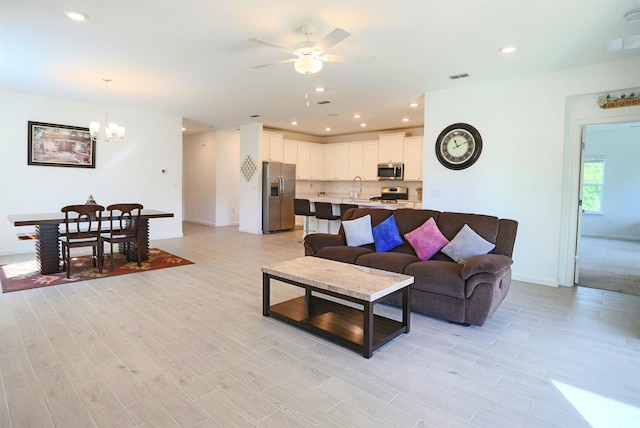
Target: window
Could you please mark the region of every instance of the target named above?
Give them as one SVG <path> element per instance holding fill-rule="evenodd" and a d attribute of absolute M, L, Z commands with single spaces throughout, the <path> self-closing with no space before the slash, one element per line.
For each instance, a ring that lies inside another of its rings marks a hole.
<path fill-rule="evenodd" d="M 585 212 L 590 213 L 602 213 L 602 198 L 604 183 L 604 170 L 605 162 L 603 157 L 586 159 L 583 166 L 583 202 L 582 207 Z"/>

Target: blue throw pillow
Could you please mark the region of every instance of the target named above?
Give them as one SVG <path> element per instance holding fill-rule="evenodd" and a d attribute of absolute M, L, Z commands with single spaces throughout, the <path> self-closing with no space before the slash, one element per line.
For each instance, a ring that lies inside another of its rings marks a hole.
<path fill-rule="evenodd" d="M 398 229 L 397 224 L 393 215 L 392 214 L 389 218 L 374 227 L 372 231 L 377 252 L 386 252 L 402 244 L 403 241 Z"/>

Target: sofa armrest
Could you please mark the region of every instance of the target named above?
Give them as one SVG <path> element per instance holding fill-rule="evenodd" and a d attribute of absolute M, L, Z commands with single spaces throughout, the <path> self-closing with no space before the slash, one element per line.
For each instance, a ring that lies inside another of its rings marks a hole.
<path fill-rule="evenodd" d="M 343 235 L 338 234 L 318 233 L 313 233 L 305 236 L 304 239 L 305 256 L 315 256 L 319 250 L 325 247 L 330 246 L 346 246 L 346 241 Z"/>
<path fill-rule="evenodd" d="M 505 255 L 493 254 L 487 254 L 483 255 L 477 256 L 471 258 L 466 261 L 461 271 L 461 276 L 465 281 L 475 274 L 482 273 L 495 274 L 511 266 L 513 262 L 511 258 Z"/>

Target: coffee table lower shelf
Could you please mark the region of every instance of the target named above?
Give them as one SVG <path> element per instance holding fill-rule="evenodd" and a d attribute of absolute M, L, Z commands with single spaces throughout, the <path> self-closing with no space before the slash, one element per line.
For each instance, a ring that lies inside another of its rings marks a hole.
<path fill-rule="evenodd" d="M 364 311 L 312 295 L 308 299 L 304 296 L 269 306 L 268 314 L 273 317 L 329 339 L 349 348 L 362 352 L 365 357 L 370 357 L 372 352 L 402 334 L 408 332 L 408 326 L 399 321 L 373 314 L 373 347 L 367 351 L 364 341 Z"/>

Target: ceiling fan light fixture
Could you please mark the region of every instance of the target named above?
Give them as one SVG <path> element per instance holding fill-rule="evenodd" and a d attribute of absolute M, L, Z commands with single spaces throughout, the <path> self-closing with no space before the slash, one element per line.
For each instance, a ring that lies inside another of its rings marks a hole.
<path fill-rule="evenodd" d="M 296 71 L 302 74 L 314 74 L 318 72 L 322 69 L 323 63 L 320 59 L 314 57 L 310 54 L 305 54 L 293 63 Z"/>

